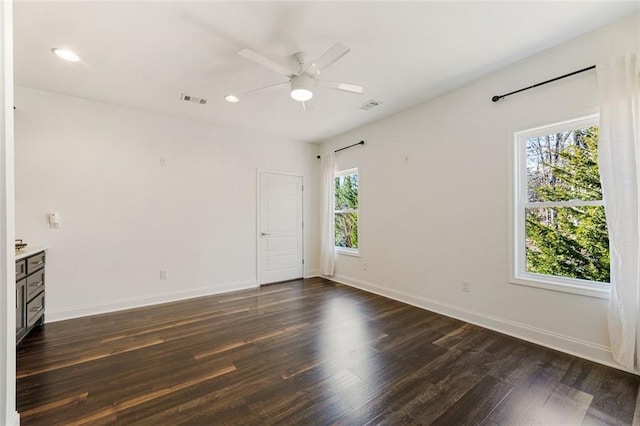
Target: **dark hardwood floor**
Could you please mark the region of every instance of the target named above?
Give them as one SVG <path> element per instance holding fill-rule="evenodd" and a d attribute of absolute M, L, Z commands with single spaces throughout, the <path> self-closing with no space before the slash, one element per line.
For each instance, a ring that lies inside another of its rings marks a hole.
<path fill-rule="evenodd" d="M 382 424 L 499 425 L 538 424 L 631 424 L 634 419 L 639 377 L 365 292 L 317 278 L 232 293 L 48 324 L 32 333 L 17 348 L 17 399 L 23 425 L 130 424 L 167 425 L 335 424 L 346 425 Z"/>

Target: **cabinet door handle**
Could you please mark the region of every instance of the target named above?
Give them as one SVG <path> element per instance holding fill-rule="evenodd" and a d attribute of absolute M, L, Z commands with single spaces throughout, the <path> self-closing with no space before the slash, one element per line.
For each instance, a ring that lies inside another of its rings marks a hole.
<path fill-rule="evenodd" d="M 262 236 L 266 236 L 271 235 L 270 233 L 262 232 L 259 234 Z"/>
<path fill-rule="evenodd" d="M 38 287 L 44 284 L 44 281 L 42 281 L 35 283 L 31 283 L 30 286 L 34 287 Z"/>
<path fill-rule="evenodd" d="M 39 265 L 44 264 L 44 260 L 40 260 L 40 261 L 34 263 L 35 265 Z"/>
<path fill-rule="evenodd" d="M 43 307 L 41 304 L 41 306 L 34 308 L 31 309 L 31 312 L 37 313 L 41 311 L 42 309 L 43 311 Z"/>

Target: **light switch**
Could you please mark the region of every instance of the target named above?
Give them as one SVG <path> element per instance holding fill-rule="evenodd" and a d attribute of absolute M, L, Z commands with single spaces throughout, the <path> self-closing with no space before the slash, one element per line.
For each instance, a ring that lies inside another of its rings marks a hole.
<path fill-rule="evenodd" d="M 48 219 L 50 227 L 50 228 L 55 229 L 59 229 L 60 227 L 60 218 L 58 213 L 49 213 L 48 215 Z"/>

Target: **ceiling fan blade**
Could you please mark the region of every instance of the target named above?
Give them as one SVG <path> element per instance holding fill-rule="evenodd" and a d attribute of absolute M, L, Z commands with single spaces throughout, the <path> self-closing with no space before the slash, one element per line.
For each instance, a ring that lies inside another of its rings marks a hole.
<path fill-rule="evenodd" d="M 272 70 L 279 74 L 283 75 L 288 77 L 291 73 L 291 72 L 282 66 L 263 56 L 251 50 L 247 49 L 243 49 L 238 52 L 238 54 L 256 63 Z"/>
<path fill-rule="evenodd" d="M 301 102 L 303 110 L 306 111 L 310 111 L 314 110 L 314 106 L 312 101 L 311 100 L 307 101 Z"/>
<path fill-rule="evenodd" d="M 315 69 L 315 73 L 319 75 L 321 70 L 324 70 L 330 66 L 349 52 L 350 48 L 345 45 L 341 43 L 337 43 L 333 46 L 317 59 L 309 64 L 309 65 L 302 70 L 303 73 L 312 67 Z"/>
<path fill-rule="evenodd" d="M 243 93 L 243 95 L 252 95 L 256 93 L 256 92 L 267 91 L 271 91 L 276 90 L 287 87 L 290 85 L 290 81 L 285 81 L 287 82 L 282 82 L 262 87 L 250 90 Z"/>
<path fill-rule="evenodd" d="M 316 84 L 333 89 L 338 90 L 359 94 L 363 94 L 365 89 L 361 86 L 344 83 L 336 82 L 325 80 L 321 80 L 315 79 Z"/>

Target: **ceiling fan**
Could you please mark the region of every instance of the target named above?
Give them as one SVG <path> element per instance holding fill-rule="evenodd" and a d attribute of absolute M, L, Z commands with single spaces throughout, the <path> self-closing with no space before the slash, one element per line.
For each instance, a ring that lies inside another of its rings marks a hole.
<path fill-rule="evenodd" d="M 364 90 L 362 86 L 319 79 L 320 73 L 336 62 L 351 50 L 342 43 L 337 43 L 317 59 L 311 62 L 307 62 L 306 54 L 302 52 L 295 53 L 293 57 L 299 67 L 298 72 L 293 72 L 265 57 L 249 49 L 242 49 L 238 54 L 287 78 L 287 81 L 247 91 L 245 95 L 263 91 L 282 89 L 288 87 L 290 88 L 290 95 L 293 99 L 302 103 L 303 109 L 307 110 L 311 109 L 310 101 L 314 94 L 313 89 L 317 86 L 358 94 L 363 94 Z"/>

